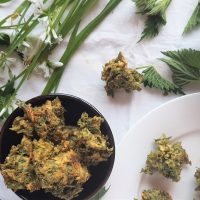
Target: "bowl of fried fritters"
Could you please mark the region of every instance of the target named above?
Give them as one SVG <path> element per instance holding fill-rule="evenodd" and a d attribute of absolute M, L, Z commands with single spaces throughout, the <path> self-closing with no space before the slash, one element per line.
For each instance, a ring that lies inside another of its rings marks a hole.
<path fill-rule="evenodd" d="M 35 200 L 58 200 L 62 199 L 67 200 L 87 200 L 93 197 L 105 184 L 111 173 L 113 167 L 115 155 L 115 146 L 113 136 L 110 128 L 107 122 L 99 111 L 87 102 L 75 96 L 63 94 L 52 94 L 48 95 L 44 95 L 33 98 L 26 102 L 18 101 L 18 108 L 12 112 L 4 124 L 1 130 L 0 143 L 0 169 L 6 186 L 11 189 L 22 199 Z"/>

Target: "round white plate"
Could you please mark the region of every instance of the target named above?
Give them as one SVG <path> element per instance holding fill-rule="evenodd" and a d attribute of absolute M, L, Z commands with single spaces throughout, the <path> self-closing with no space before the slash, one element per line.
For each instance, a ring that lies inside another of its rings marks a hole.
<path fill-rule="evenodd" d="M 148 114 L 133 127 L 116 150 L 116 159 L 113 171 L 108 183 L 111 186 L 108 192 L 103 199 L 108 200 L 132 200 L 135 198 L 139 198 L 142 190 L 153 188 L 160 188 L 170 193 L 174 200 L 192 200 L 199 195 L 195 191 L 195 183 L 194 174 L 197 167 L 200 167 L 200 93 L 189 95 L 178 98 L 163 105 Z M 155 175 L 151 176 L 140 173 L 141 170 L 145 165 L 146 158 L 148 154 L 153 148 L 154 139 L 160 137 L 164 132 L 167 136 L 171 136 L 176 141 L 181 141 L 183 146 L 186 150 L 193 165 L 184 167 L 184 168 L 181 174 L 181 182 L 175 183 L 168 179 L 164 178 L 159 175 Z"/>

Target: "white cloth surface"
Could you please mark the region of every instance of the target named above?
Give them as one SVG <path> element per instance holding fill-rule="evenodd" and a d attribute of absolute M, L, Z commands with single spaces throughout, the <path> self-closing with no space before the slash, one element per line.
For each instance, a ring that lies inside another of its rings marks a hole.
<path fill-rule="evenodd" d="M 127 94 L 122 91 L 116 92 L 115 98 L 108 97 L 104 89 L 105 84 L 101 79 L 102 66 L 108 61 L 116 57 L 119 51 L 122 51 L 124 55 L 127 59 L 130 67 L 135 67 L 152 64 L 157 66 L 159 71 L 168 78 L 170 78 L 170 72 L 167 66 L 156 58 L 162 57 L 161 51 L 170 50 L 175 50 L 183 48 L 189 48 L 200 49 L 200 28 L 186 36 L 182 36 L 183 30 L 194 9 L 197 4 L 198 0 L 173 0 L 167 11 L 167 24 L 162 29 L 159 35 L 153 39 L 143 41 L 137 44 L 144 26 L 144 17 L 135 13 L 136 9 L 132 0 L 123 0 L 120 4 L 104 21 L 87 39 L 70 61 L 64 73 L 57 92 L 74 95 L 84 99 L 96 107 L 102 113 L 112 129 L 116 144 L 118 145 L 129 129 L 140 119 L 147 113 L 156 107 L 179 96 L 171 94 L 167 96 L 163 96 L 161 92 L 154 89 L 145 88 L 140 92 L 134 92 Z M 29 99 L 40 94 L 46 82 L 39 77 L 34 76 L 19 90 L 18 98 L 25 100 Z M 13 10 L 19 0 L 15 0 L 7 6 L 0 6 L 0 18 L 2 18 Z M 100 0 L 94 11 L 91 12 L 86 21 L 93 18 L 105 5 L 108 0 Z M 200 84 L 188 86 L 185 90 L 187 94 L 200 91 Z M 59 58 L 66 45 L 65 41 L 54 52 L 54 57 Z M 15 199 L 3 196 L 0 191 L 0 199 L 5 200 L 13 200 Z M 1 184 L 0 188 L 4 188 Z"/>

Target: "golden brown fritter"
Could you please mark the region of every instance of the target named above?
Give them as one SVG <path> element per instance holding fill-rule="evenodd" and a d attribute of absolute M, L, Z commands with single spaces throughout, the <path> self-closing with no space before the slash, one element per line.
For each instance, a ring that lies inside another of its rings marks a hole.
<path fill-rule="evenodd" d="M 106 81 L 105 89 L 107 93 L 108 96 L 110 96 L 114 97 L 114 92 L 119 89 L 123 89 L 128 93 L 134 90 L 140 91 L 142 89 L 143 75 L 138 72 L 137 71 L 137 70 L 130 68 L 128 68 L 128 64 L 125 58 L 122 54 L 121 51 L 116 58 L 112 60 L 111 60 L 103 66 L 102 77 L 100 78 L 104 81 Z"/>
<path fill-rule="evenodd" d="M 142 200 L 172 200 L 172 198 L 167 192 L 159 190 L 160 189 L 152 189 L 150 190 L 144 190 L 142 193 Z"/>
<path fill-rule="evenodd" d="M 4 163 L 0 165 L 1 167 L 1 172 L 4 178 L 5 184 L 10 188 L 14 190 L 25 189 L 32 191 L 38 190 L 40 187 L 40 183 L 34 171 L 34 169 L 32 163 L 32 143 L 28 138 L 24 137 L 22 138 L 21 144 L 12 147 L 9 155 L 6 159 Z"/>
<path fill-rule="evenodd" d="M 20 145 L 15 147 L 13 146 L 5 162 L 1 166 L 1 170 L 4 177 L 6 185 L 10 188 L 14 190 L 26 189 L 32 192 L 32 191 L 42 189 L 61 199 L 71 199 L 77 196 L 83 189 L 83 184 L 91 177 L 88 167 L 99 164 L 100 162 L 105 161 L 111 156 L 113 149 L 109 147 L 108 139 L 102 134 L 100 129 L 103 119 L 97 116 L 89 117 L 87 113 L 83 113 L 77 123 L 78 126 L 67 126 L 64 122 L 64 109 L 61 104 L 60 100 L 57 98 L 52 101 L 46 101 L 46 103 L 37 107 L 33 107 L 29 104 L 20 103 L 25 113 L 23 117 L 17 117 L 14 121 L 11 130 L 24 135 Z"/>
<path fill-rule="evenodd" d="M 192 164 L 191 163 L 185 150 L 182 146 L 180 142 L 173 142 L 171 141 L 171 137 L 166 137 L 164 134 L 163 136 L 155 140 L 156 148 L 156 150 L 150 153 L 147 157 L 146 166 L 142 171 L 146 174 L 150 174 L 151 176 L 154 172 L 158 172 L 164 176 L 164 177 L 172 179 L 172 181 L 178 182 L 180 179 L 180 175 L 184 165 L 188 164 Z"/>
<path fill-rule="evenodd" d="M 23 117 L 17 117 L 14 121 L 11 130 L 15 131 L 18 133 L 22 133 L 26 135 L 27 137 L 31 137 L 35 134 L 39 136 L 41 138 L 46 138 L 49 133 L 53 131 L 59 126 L 63 126 L 64 124 L 64 118 L 63 113 L 64 115 L 64 109 L 61 104 L 60 100 L 57 98 L 52 101 L 48 100 L 47 99 L 46 103 L 41 106 L 37 107 L 32 107 L 31 104 L 23 104 L 22 107 L 25 113 Z"/>

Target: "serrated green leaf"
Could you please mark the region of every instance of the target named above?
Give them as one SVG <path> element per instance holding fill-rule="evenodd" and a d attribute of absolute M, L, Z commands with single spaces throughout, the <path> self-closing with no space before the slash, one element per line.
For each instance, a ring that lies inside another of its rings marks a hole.
<path fill-rule="evenodd" d="M 156 70 L 153 66 L 150 66 L 142 72 L 144 76 L 144 86 L 147 87 L 160 89 L 164 94 L 173 93 L 178 94 L 183 94 L 180 87 L 173 83 L 163 78 Z"/>
<path fill-rule="evenodd" d="M 158 15 L 163 16 L 161 15 L 165 15 L 166 10 L 171 2 L 171 0 L 159 0 L 159 1 L 157 0 L 154 5 L 152 9 L 148 12 L 148 15 L 154 15 L 152 16 Z"/>
<path fill-rule="evenodd" d="M 186 26 L 183 33 L 184 34 L 188 33 L 195 28 L 200 25 L 200 0 L 199 1 L 193 13 Z"/>
<path fill-rule="evenodd" d="M 9 35 L 2 33 L 0 33 L 0 45 L 9 45 L 10 43 L 10 39 Z"/>
<path fill-rule="evenodd" d="M 154 16 L 149 16 L 145 22 L 145 26 L 141 36 L 141 40 L 140 38 L 139 42 L 145 38 L 148 38 L 149 39 L 154 37 L 159 34 L 159 32 L 162 26 L 166 24 L 166 20 L 161 16 L 158 15 Z"/>
<path fill-rule="evenodd" d="M 107 188 L 107 190 L 104 186 L 103 188 L 101 188 L 95 196 L 90 199 L 91 200 L 99 200 L 106 194 L 110 187 Z"/>
<path fill-rule="evenodd" d="M 173 73 L 172 77 L 175 84 L 179 86 L 180 87 L 182 87 L 188 84 L 193 81 L 198 80 L 199 80 L 200 75 L 199 70 L 196 69 L 186 65 L 185 64 L 178 61 L 171 59 L 167 59 L 163 58 L 159 60 L 161 60 L 167 64 L 169 64 L 168 65 Z"/>
<path fill-rule="evenodd" d="M 10 1 L 13 1 L 11 0 L 0 0 L 0 4 L 6 3 Z"/>
<path fill-rule="evenodd" d="M 191 49 L 184 49 L 182 50 L 175 51 L 171 51 L 161 52 L 165 55 L 173 59 L 174 60 L 178 61 L 185 64 L 186 65 L 190 66 L 197 69 L 200 69 L 200 51 Z"/>
<path fill-rule="evenodd" d="M 162 26 L 164 26 L 166 23 L 166 19 L 165 14 L 166 10 L 171 2 L 171 0 L 136 0 L 134 1 L 138 10 L 138 13 L 142 14 L 147 16 L 147 20 L 145 21 L 145 25 L 144 29 L 142 33 L 141 40 L 140 38 L 139 42 L 145 38 L 152 38 L 156 36 L 159 32 Z"/>

